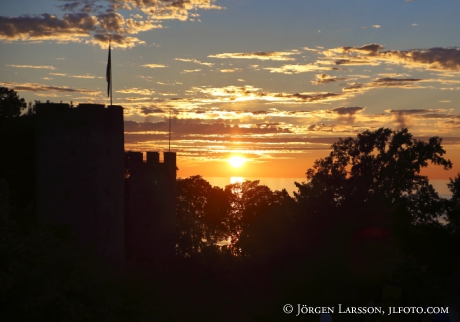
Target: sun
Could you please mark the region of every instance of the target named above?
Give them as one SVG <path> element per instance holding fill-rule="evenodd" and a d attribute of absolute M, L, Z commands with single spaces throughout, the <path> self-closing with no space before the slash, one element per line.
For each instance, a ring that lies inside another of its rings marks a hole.
<path fill-rule="evenodd" d="M 248 160 L 243 157 L 239 156 L 233 156 L 229 158 L 228 161 L 231 166 L 235 168 L 239 168 Z"/>

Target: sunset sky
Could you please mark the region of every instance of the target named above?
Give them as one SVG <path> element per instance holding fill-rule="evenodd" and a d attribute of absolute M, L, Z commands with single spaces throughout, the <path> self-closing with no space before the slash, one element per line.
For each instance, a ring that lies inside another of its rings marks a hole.
<path fill-rule="evenodd" d="M 453 177 L 460 171 L 460 52 L 459 44 L 460 6 L 459 0 L 314 0 L 168 0 L 104 0 L 72 1 L 17 0 L 3 2 L 0 14 L 0 85 L 16 90 L 27 101 L 42 101 L 109 104 L 105 75 L 108 52 L 108 40 L 112 38 L 113 103 L 125 107 L 125 146 L 127 150 L 166 150 L 168 146 L 168 116 L 173 115 L 171 150 L 178 153 L 179 177 L 200 174 L 204 176 L 302 177 L 314 160 L 327 155 L 331 144 L 340 137 L 354 136 L 367 129 L 407 127 L 418 138 L 441 135 L 448 156 L 454 163 L 454 169 L 448 172 L 431 166 L 427 173 L 434 179 Z M 235 155 L 245 158 L 246 163 L 236 169 L 226 161 Z"/>

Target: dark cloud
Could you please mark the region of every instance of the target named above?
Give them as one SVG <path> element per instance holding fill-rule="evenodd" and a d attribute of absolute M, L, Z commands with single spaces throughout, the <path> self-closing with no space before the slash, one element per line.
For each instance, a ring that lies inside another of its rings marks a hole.
<path fill-rule="evenodd" d="M 362 111 L 366 108 L 365 107 L 361 107 L 355 106 L 357 107 L 340 107 L 332 109 L 331 111 L 340 115 L 348 115 L 357 113 Z"/>
<path fill-rule="evenodd" d="M 358 82 L 354 82 L 343 88 L 343 91 L 346 92 L 348 91 L 349 92 L 357 91 L 361 90 L 364 86 L 363 84 Z"/>
<path fill-rule="evenodd" d="M 392 114 L 394 118 L 395 123 L 402 127 L 407 127 L 412 125 L 412 118 L 419 117 L 426 118 L 434 113 L 442 112 L 445 110 L 437 109 L 404 109 L 398 110 L 390 109 L 385 112 Z"/>
<path fill-rule="evenodd" d="M 331 92 L 326 92 L 324 93 L 298 93 L 290 95 L 291 96 L 304 102 L 327 101 L 326 100 L 333 98 L 339 97 L 343 94 L 339 93 Z"/>
<path fill-rule="evenodd" d="M 385 62 L 398 64 L 402 64 L 409 68 L 418 68 L 422 67 L 430 70 L 449 71 L 460 71 L 460 48 L 447 48 L 439 47 L 424 49 L 414 49 L 402 51 L 391 50 L 387 51 L 383 51 L 383 46 L 376 44 L 371 44 L 360 47 L 342 47 L 325 50 L 323 54 L 335 60 L 335 64 L 340 65 L 376 65 L 381 62 Z"/>
<path fill-rule="evenodd" d="M 21 91 L 44 92 L 59 92 L 80 93 L 84 93 L 92 95 L 100 94 L 100 91 L 95 91 L 84 89 L 76 89 L 60 86 L 51 86 L 35 83 L 23 83 L 23 84 L 11 82 L 3 82 L 2 84 L 6 87 L 12 88 L 16 91 Z"/>
<path fill-rule="evenodd" d="M 8 17 L 0 16 L 0 39 L 13 40 L 43 40 L 47 39 L 62 40 L 76 40 L 80 38 L 89 36 L 91 31 L 96 30 L 97 19 L 86 13 L 71 13 L 63 16 L 63 18 L 59 18 L 55 15 L 45 14 L 38 16 L 31 16 L 27 15 L 16 17 Z"/>
<path fill-rule="evenodd" d="M 213 5 L 211 0 L 186 0 L 182 1 L 156 0 L 152 1 L 146 0 L 139 1 L 127 0 L 112 0 L 105 2 L 105 5 L 97 5 L 98 1 L 94 0 L 81 1 L 83 2 L 69 1 L 58 7 L 66 13 L 61 17 L 45 13 L 41 15 L 24 15 L 17 17 L 10 17 L 0 16 L 0 40 L 12 41 L 49 40 L 64 42 L 68 41 L 79 42 L 84 40 L 88 43 L 97 44 L 104 48 L 108 47 L 108 40 L 112 41 L 114 47 L 131 47 L 145 42 L 131 35 L 144 31 L 162 27 L 160 18 L 186 20 L 190 10 L 201 9 L 223 9 Z M 130 18 L 126 19 L 116 11 L 121 9 L 128 10 L 140 10 L 147 14 L 149 18 L 143 18 L 140 14 L 133 15 L 136 19 Z"/>
<path fill-rule="evenodd" d="M 346 52 L 362 52 L 372 56 L 374 56 L 378 54 L 378 52 L 384 48 L 382 45 L 378 44 L 367 44 L 369 45 L 364 45 L 360 47 L 342 47 L 343 51 Z"/>
<path fill-rule="evenodd" d="M 366 107 L 360 107 L 357 106 L 353 107 L 341 107 L 335 108 L 329 111 L 330 113 L 334 113 L 338 115 L 338 121 L 342 124 L 352 124 L 355 122 L 355 118 L 356 114 L 361 112 L 366 109 L 364 108 Z"/>
<path fill-rule="evenodd" d="M 395 59 L 400 59 L 404 62 L 410 65 L 412 64 L 416 65 L 426 65 L 428 69 L 443 70 L 460 71 L 460 50 L 457 48 L 432 48 L 424 50 L 396 51 L 383 52 L 381 55 Z"/>
<path fill-rule="evenodd" d="M 165 113 L 165 111 L 159 108 L 153 107 L 148 107 L 142 106 L 141 109 L 142 114 L 147 115 L 157 114 L 161 114 Z"/>
<path fill-rule="evenodd" d="M 377 62 L 366 59 L 360 59 L 362 60 L 354 59 L 339 59 L 335 61 L 336 66 L 337 65 L 379 65 L 379 63 Z"/>
<path fill-rule="evenodd" d="M 373 81 L 369 84 L 368 83 L 367 87 L 398 87 L 413 88 L 414 86 L 413 84 L 424 80 L 420 79 L 412 78 L 393 78 L 387 77 L 385 78 L 380 78 Z"/>
<path fill-rule="evenodd" d="M 62 11 L 67 12 L 85 12 L 89 13 L 90 12 L 96 7 L 96 8 L 100 8 L 100 6 L 95 6 L 95 1 L 71 1 L 58 6 Z"/>
<path fill-rule="evenodd" d="M 283 128 L 279 123 L 267 122 L 254 124 L 250 127 L 241 127 L 237 124 L 231 124 L 227 123 L 222 120 L 212 121 L 206 121 L 195 119 L 180 119 L 172 118 L 172 124 L 173 132 L 176 138 L 179 136 L 200 135 L 239 135 L 262 134 L 291 133 L 290 129 Z M 166 133 L 169 129 L 169 122 L 165 121 L 155 122 L 145 122 L 125 121 L 125 132 L 146 132 L 153 131 Z"/>
<path fill-rule="evenodd" d="M 339 81 L 341 80 L 345 80 L 348 78 L 340 78 L 335 76 L 331 76 L 327 74 L 324 73 L 316 75 L 316 80 L 311 82 L 311 83 L 315 85 L 322 84 L 326 84 Z"/>

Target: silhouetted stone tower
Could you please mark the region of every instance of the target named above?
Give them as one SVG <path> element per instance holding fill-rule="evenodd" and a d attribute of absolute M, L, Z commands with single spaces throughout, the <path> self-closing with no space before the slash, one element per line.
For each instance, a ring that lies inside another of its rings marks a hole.
<path fill-rule="evenodd" d="M 125 260 L 124 197 L 124 145 L 123 110 L 121 106 L 107 106 L 92 104 L 81 104 L 76 108 L 72 108 L 67 104 L 46 103 L 37 105 L 36 146 L 37 167 L 36 171 L 37 211 L 39 218 L 70 225 L 73 235 L 80 244 L 93 245 L 98 254 L 111 258 L 122 266 Z"/>
<path fill-rule="evenodd" d="M 153 263 L 158 263 L 174 255 L 175 241 L 176 172 L 176 152 L 163 152 L 163 162 L 160 162 L 160 154 L 156 152 L 147 152 L 146 161 L 143 160 L 143 152 L 127 152 L 129 167 L 129 177 L 126 185 L 128 193 L 126 217 L 126 238 L 127 260 L 134 264 Z"/>

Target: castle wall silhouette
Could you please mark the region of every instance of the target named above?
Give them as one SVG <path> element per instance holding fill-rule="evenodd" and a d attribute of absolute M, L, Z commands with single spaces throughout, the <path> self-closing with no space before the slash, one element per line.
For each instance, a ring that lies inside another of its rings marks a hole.
<path fill-rule="evenodd" d="M 36 168 L 37 214 L 40 218 L 69 226 L 73 236 L 79 244 L 93 246 L 98 254 L 112 259 L 120 266 L 124 266 L 127 260 L 134 263 L 155 261 L 174 253 L 175 183 L 176 177 L 176 154 L 172 152 L 164 152 L 164 162 L 160 162 L 159 152 L 148 152 L 146 163 L 141 152 L 124 152 L 123 108 L 119 106 L 105 106 L 97 104 L 80 104 L 76 109 L 66 104 L 44 103 L 37 104 L 36 145 Z"/>

